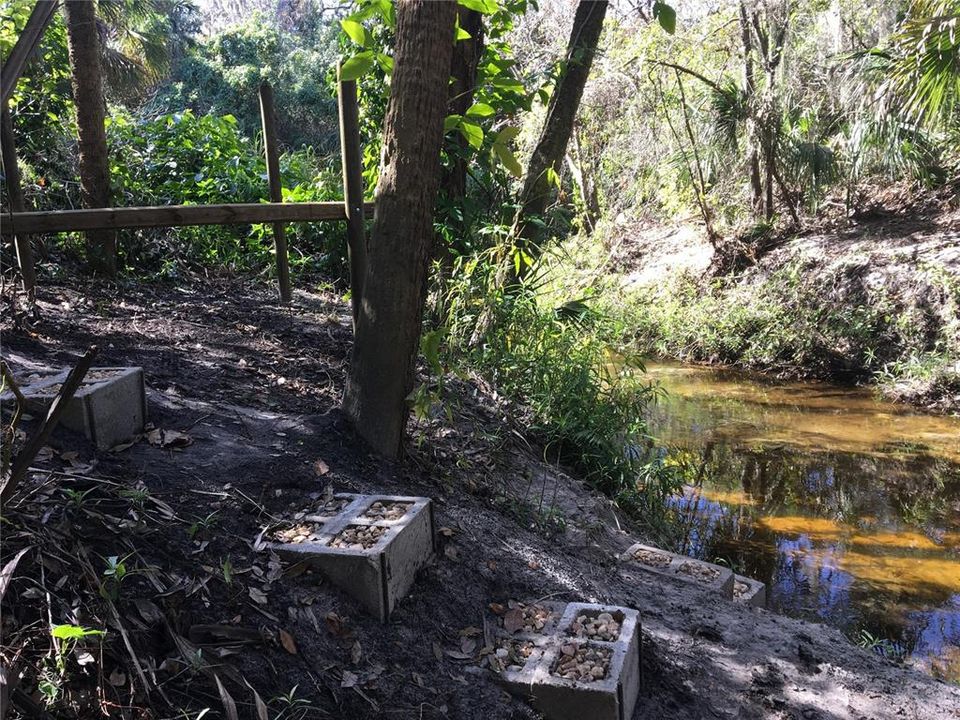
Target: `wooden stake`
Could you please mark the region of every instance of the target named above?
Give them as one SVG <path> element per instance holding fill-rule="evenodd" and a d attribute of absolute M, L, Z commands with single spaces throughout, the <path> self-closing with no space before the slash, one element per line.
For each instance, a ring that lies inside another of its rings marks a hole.
<path fill-rule="evenodd" d="M 274 112 L 274 98 L 272 88 L 269 83 L 265 82 L 260 85 L 259 92 L 261 114 L 262 118 L 263 138 L 267 166 L 270 200 L 274 203 L 282 203 L 282 186 L 280 176 Z M 284 224 L 278 221 L 273 224 L 280 300 L 285 303 L 290 302 L 292 297 L 289 274 L 288 252 Z"/>
<path fill-rule="evenodd" d="M 8 477 L 0 493 L 0 509 L 13 495 L 37 454 L 46 443 L 58 423 L 63 412 L 78 389 L 91 366 L 98 350 L 96 346 L 91 346 L 64 381 L 59 392 L 52 402 L 46 417 L 33 436 L 29 438 L 14 460 Z"/>
<path fill-rule="evenodd" d="M 2 146 L 2 161 L 10 209 L 15 213 L 25 211 L 25 206 L 12 127 L 12 121 L 7 101 L 3 101 L 0 111 L 0 146 Z M 36 278 L 30 238 L 17 231 L 15 224 L 11 229 L 14 233 L 14 243 L 22 280 L 23 289 L 33 298 Z M 9 216 L 2 219 L 5 223 L 10 223 Z"/>
<path fill-rule="evenodd" d="M 338 65 L 338 96 L 343 180 L 344 184 L 344 206 L 347 218 L 348 253 L 351 281 L 351 301 L 354 330 L 358 321 L 363 293 L 363 286 L 366 264 L 362 164 L 359 128 L 359 114 L 356 81 L 340 81 L 340 69 Z"/>
<path fill-rule="evenodd" d="M 8 57 L 3 60 L 4 70 L 3 75 L 0 81 L 0 100 L 6 104 L 13 92 L 27 62 L 36 49 L 58 6 L 58 2 L 54 0 L 38 0 L 32 11 L 30 16 Z"/>

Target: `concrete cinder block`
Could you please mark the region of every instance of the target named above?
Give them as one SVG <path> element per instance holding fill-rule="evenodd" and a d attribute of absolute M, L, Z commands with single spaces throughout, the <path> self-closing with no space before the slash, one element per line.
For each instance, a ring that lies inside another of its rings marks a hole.
<path fill-rule="evenodd" d="M 733 596 L 735 601 L 746 604 L 753 607 L 766 608 L 766 587 L 765 583 L 759 581 L 742 575 L 735 575 Z"/>
<path fill-rule="evenodd" d="M 139 367 L 108 367 L 90 369 L 81 385 L 61 415 L 60 424 L 72 430 L 82 433 L 100 449 L 105 450 L 132 439 L 143 431 L 147 418 L 147 409 L 143 370 Z M 68 373 L 62 372 L 22 389 L 31 412 L 40 413 L 45 412 L 56 396 Z"/>
<path fill-rule="evenodd" d="M 714 591 L 728 599 L 733 599 L 734 576 L 730 569 L 639 543 L 635 543 L 620 557 L 621 561 L 646 572 L 683 581 Z"/>
<path fill-rule="evenodd" d="M 433 553 L 433 529 L 432 504 L 429 498 L 397 496 L 340 494 L 333 498 L 346 501 L 342 508 L 331 513 L 305 513 L 303 520 L 313 523 L 308 540 L 264 543 L 265 547 L 291 559 L 305 560 L 360 603 L 367 611 L 385 622 L 389 617 L 398 600 L 407 594 L 415 579 L 416 573 L 430 561 Z M 401 516 L 393 519 L 369 512 L 374 503 L 401 504 L 405 510 Z M 356 543 L 344 543 L 344 539 L 357 531 L 374 536 L 368 547 L 355 547 Z"/>
<path fill-rule="evenodd" d="M 530 642 L 535 648 L 519 671 L 507 669 L 501 673 L 501 681 L 511 692 L 527 699 L 549 720 L 631 720 L 640 687 L 640 664 L 639 660 L 640 624 L 638 611 L 622 607 L 569 602 L 550 634 L 533 636 L 527 633 L 518 633 L 508 637 L 511 641 Z M 589 681 L 564 678 L 558 674 L 557 667 L 563 661 L 565 649 L 575 651 L 593 649 L 609 657 L 606 677 Z M 599 640 L 578 636 L 571 629 L 580 615 L 594 617 L 609 612 L 619 624 L 620 628 L 615 640 Z M 498 631 L 498 638 L 506 634 Z"/>

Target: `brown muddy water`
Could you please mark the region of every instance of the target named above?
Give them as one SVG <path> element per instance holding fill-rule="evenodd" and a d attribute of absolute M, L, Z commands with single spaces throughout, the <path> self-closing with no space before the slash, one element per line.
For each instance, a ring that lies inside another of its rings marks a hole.
<path fill-rule="evenodd" d="M 650 431 L 682 473 L 687 491 L 675 504 L 683 528 L 682 551 L 724 565 L 767 583 L 769 609 L 835 625 L 861 645 L 945 679 L 960 683 L 960 419 L 931 416 L 877 400 L 869 390 L 803 382 L 783 382 L 731 370 L 669 364 L 650 364 L 647 373 L 667 392 L 649 412 Z"/>

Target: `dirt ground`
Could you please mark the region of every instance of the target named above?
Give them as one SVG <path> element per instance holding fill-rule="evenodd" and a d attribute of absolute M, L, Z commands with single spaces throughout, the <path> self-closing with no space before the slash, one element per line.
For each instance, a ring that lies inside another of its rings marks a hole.
<path fill-rule="evenodd" d="M 642 620 L 642 688 L 635 718 L 790 718 L 795 719 L 960 718 L 960 690 L 860 649 L 830 628 L 723 601 L 704 592 L 623 570 L 614 558 L 643 533 L 629 527 L 608 502 L 562 469 L 544 463 L 540 446 L 524 433 L 522 420 L 480 381 L 453 381 L 452 418 L 413 423 L 406 460 L 391 464 L 368 455 L 337 410 L 351 339 L 347 307 L 336 296 L 298 291 L 292 309 L 281 308 L 265 288 L 235 283 L 174 288 L 150 286 L 122 290 L 48 285 L 39 294 L 39 318 L 19 328 L 3 320 L 3 355 L 20 375 L 70 364 L 92 343 L 100 346 L 98 365 L 141 365 L 146 373 L 151 424 L 185 434 L 164 448 L 144 439 L 118 452 L 94 452 L 82 438 L 59 432 L 3 513 L 2 564 L 24 550 L 4 599 L 2 654 L 12 692 L 13 717 L 43 717 L 41 689 L 58 694 L 56 717 L 200 718 L 232 718 L 449 718 L 481 720 L 537 717 L 527 704 L 504 693 L 480 660 L 489 604 L 542 598 L 615 603 L 639 609 Z M 368 491 L 431 496 L 435 501 L 439 551 L 387 624 L 378 623 L 322 577 L 253 549 L 261 529 L 318 499 L 329 483 L 337 491 Z M 106 635 L 60 643 L 61 666 L 48 628 L 61 622 L 106 630 Z M 127 574 L 104 575 L 115 555 Z"/>

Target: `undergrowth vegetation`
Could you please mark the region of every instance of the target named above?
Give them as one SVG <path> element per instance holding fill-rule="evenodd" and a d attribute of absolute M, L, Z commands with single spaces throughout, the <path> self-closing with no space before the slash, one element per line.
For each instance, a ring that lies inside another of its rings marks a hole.
<path fill-rule="evenodd" d="M 502 272 L 502 250 L 494 249 L 475 257 L 458 259 L 453 272 L 434 294 L 434 314 L 444 336 L 447 364 L 481 373 L 503 395 L 512 400 L 529 419 L 529 429 L 545 443 L 545 455 L 576 467 L 587 481 L 619 502 L 621 507 L 655 534 L 667 532 L 665 497 L 680 491 L 680 479 L 656 452 L 651 452 L 643 413 L 658 391 L 643 375 L 642 366 L 619 353 L 625 328 L 621 319 L 595 309 L 584 299 L 574 298 L 553 302 L 537 291 L 546 270 L 535 273 L 523 286 L 504 289 L 498 277 Z"/>
<path fill-rule="evenodd" d="M 941 267 L 916 268 L 916 287 L 905 290 L 883 284 L 867 285 L 859 267 L 846 267 L 830 272 L 798 259 L 767 274 L 723 276 L 706 282 L 682 273 L 658 285 L 632 291 L 616 311 L 629 319 L 629 337 L 637 352 L 694 361 L 734 364 L 788 374 L 878 381 L 888 394 L 901 399 L 920 400 L 950 392 L 959 383 L 955 363 L 960 351 L 960 284 Z"/>

